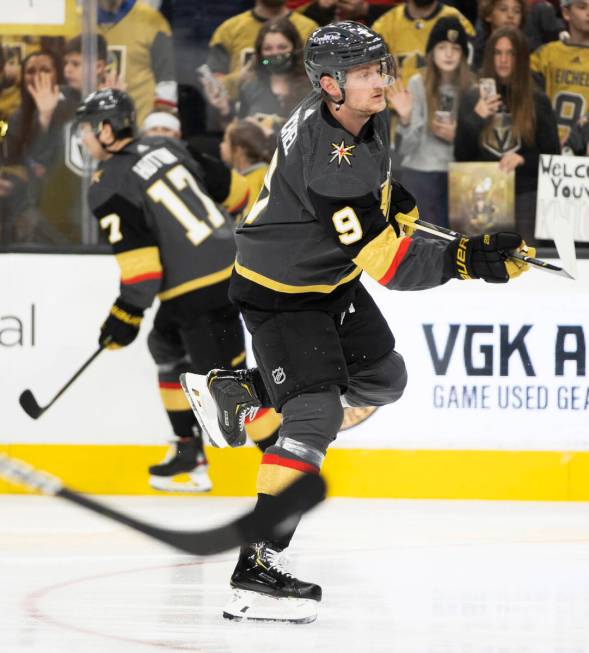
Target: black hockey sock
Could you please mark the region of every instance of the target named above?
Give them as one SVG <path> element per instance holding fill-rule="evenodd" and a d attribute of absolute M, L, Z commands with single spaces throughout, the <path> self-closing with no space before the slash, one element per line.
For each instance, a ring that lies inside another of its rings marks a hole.
<path fill-rule="evenodd" d="M 168 410 L 167 413 L 169 419 L 171 423 L 174 434 L 179 438 L 191 437 L 192 434 L 200 436 L 201 431 L 193 412 L 190 410 L 172 411 Z"/>
<path fill-rule="evenodd" d="M 293 516 L 293 521 L 289 521 L 287 528 L 280 536 L 273 539 L 271 543 L 275 545 L 278 549 L 283 550 L 289 546 L 300 520 L 299 516 L 296 520 Z M 254 510 L 256 515 L 262 520 L 264 519 L 264 515 L 271 511 L 272 511 L 272 505 L 275 500 L 275 497 L 271 495 L 259 493 L 257 502 Z"/>

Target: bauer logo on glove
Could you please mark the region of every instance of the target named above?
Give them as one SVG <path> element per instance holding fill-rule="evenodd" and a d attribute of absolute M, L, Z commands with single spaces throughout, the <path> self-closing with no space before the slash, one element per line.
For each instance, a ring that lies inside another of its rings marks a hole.
<path fill-rule="evenodd" d="M 463 237 L 452 242 L 449 250 L 453 253 L 455 268 L 455 277 L 462 279 L 483 279 L 487 282 L 494 283 L 505 283 L 510 279 L 518 276 L 529 268 L 528 264 L 519 260 L 509 259 L 510 252 L 517 251 L 533 257 L 536 249 L 527 246 L 518 234 L 509 232 L 492 233 L 469 238 Z"/>

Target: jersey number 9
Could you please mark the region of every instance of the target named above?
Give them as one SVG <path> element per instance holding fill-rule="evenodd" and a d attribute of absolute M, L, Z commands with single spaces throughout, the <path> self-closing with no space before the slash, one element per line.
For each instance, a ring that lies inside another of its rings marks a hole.
<path fill-rule="evenodd" d="M 339 235 L 340 242 L 344 245 L 350 245 L 358 241 L 362 238 L 363 234 L 359 218 L 355 212 L 351 207 L 346 207 L 333 214 L 332 219 L 335 228 Z"/>

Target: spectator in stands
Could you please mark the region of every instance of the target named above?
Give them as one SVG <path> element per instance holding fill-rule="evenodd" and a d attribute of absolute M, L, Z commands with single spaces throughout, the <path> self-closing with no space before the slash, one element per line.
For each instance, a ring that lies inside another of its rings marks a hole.
<path fill-rule="evenodd" d="M 472 86 L 473 79 L 467 63 L 468 52 L 467 35 L 460 21 L 454 15 L 440 19 L 431 31 L 426 48 L 426 66 L 423 72 L 415 74 L 409 81 L 408 90 L 404 91 L 401 80 L 388 93 L 389 103 L 398 113 L 397 130 L 401 137 L 400 152 L 402 159 L 402 183 L 418 200 L 419 210 L 426 220 L 442 226 L 448 227 L 448 163 L 454 160 L 453 145 L 456 128 L 456 113 L 461 96 Z"/>
<path fill-rule="evenodd" d="M 239 117 L 242 118 L 258 114 L 270 115 L 285 119 L 293 109 L 311 89 L 303 65 L 303 45 L 296 29 L 290 19 L 279 19 L 265 24 L 260 31 L 255 43 L 255 55 L 253 73 L 244 83 L 240 89 L 239 102 Z"/>
<path fill-rule="evenodd" d="M 44 183 L 59 161 L 60 154 L 64 149 L 64 126 L 73 116 L 77 107 L 77 100 L 65 95 L 60 84 L 62 80 L 62 63 L 53 52 L 40 50 L 26 57 L 22 64 L 21 97 L 20 108 L 9 118 L 5 152 L 5 164 L 13 171 L 19 171 L 11 180 L 14 184 L 11 200 L 16 208 L 10 218 L 13 222 L 11 228 L 13 240 L 44 242 L 58 244 L 66 243 L 72 236 L 73 225 L 48 221 L 39 213 L 38 208 Z M 64 192 L 56 187 L 55 192 Z"/>
<path fill-rule="evenodd" d="M 21 68 L 20 61 L 17 50 L 9 47 L 4 48 L 0 46 L 0 126 L 0 144 L 6 132 L 8 118 L 15 112 L 19 105 L 20 101 L 20 93 L 19 86 L 21 74 Z"/>
<path fill-rule="evenodd" d="M 239 118 L 254 116 L 260 119 L 267 118 L 266 122 L 276 128 L 280 128 L 292 110 L 311 89 L 303 66 L 302 45 L 298 32 L 288 18 L 282 18 L 266 22 L 259 32 L 255 44 L 255 55 L 251 71 L 242 77 L 237 104 L 237 114 Z M 209 94 L 209 101 L 217 108 L 227 124 L 235 113 L 227 95 L 214 93 L 214 87 Z"/>
<path fill-rule="evenodd" d="M 237 15 L 221 24 L 214 33 L 210 42 L 209 67 L 214 74 L 222 75 L 231 99 L 235 100 L 238 95 L 240 79 L 240 73 L 247 74 L 253 65 L 256 38 L 265 21 L 281 18 L 288 18 L 297 30 L 303 44 L 308 37 L 318 26 L 318 24 L 299 13 L 289 11 L 286 6 L 286 0 L 257 0 L 253 9 Z M 249 63 L 249 67 L 244 67 Z"/>
<path fill-rule="evenodd" d="M 168 112 L 153 112 L 148 115 L 143 123 L 141 131 L 143 136 L 163 136 L 177 140 L 181 140 L 181 127 L 179 119 L 174 115 Z"/>
<path fill-rule="evenodd" d="M 79 95 L 82 91 L 82 36 L 78 35 L 67 42 L 65 46 L 64 55 L 64 76 L 65 84 Z M 98 89 L 112 81 L 106 79 L 108 54 L 106 41 L 102 35 L 96 34 L 96 85 Z"/>
<path fill-rule="evenodd" d="M 459 19 L 469 37 L 474 37 L 475 33 L 474 27 L 457 9 L 448 6 L 437 0 L 405 0 L 407 1 L 394 7 L 379 18 L 373 25 L 373 29 L 382 35 L 390 52 L 395 55 L 401 68 L 403 82 L 407 83 L 408 79 L 420 69 L 425 66 L 425 49 L 430 34 L 435 24 L 441 17 L 454 16 Z"/>
<path fill-rule="evenodd" d="M 531 60 L 532 69 L 539 77 L 553 105 L 559 129 L 559 135 L 562 143 L 566 142 L 570 130 L 589 110 L 589 85 L 588 80 L 589 60 L 589 0 L 561 0 L 563 17 L 568 23 L 570 37 L 567 42 L 557 41 L 546 44 L 533 53 Z"/>
<path fill-rule="evenodd" d="M 517 28 L 521 28 L 526 17 L 527 7 L 526 0 L 479 0 L 479 9 L 478 11 L 479 19 L 477 23 L 477 32 L 473 46 L 474 50 L 472 66 L 475 71 L 479 70 L 482 64 L 486 43 L 490 34 L 499 28 L 507 26 Z"/>
<path fill-rule="evenodd" d="M 377 3 L 372 0 L 314 0 L 310 2 L 305 2 L 298 10 L 303 14 L 320 25 L 325 25 L 332 22 L 347 20 L 351 20 L 370 25 L 400 0 L 387 0 Z"/>
<path fill-rule="evenodd" d="M 136 107 L 138 123 L 142 123 L 148 113 L 155 108 L 175 112 L 177 104 L 177 86 L 175 78 L 173 46 L 169 24 L 160 13 L 140 0 L 98 0 L 98 31 L 107 41 L 109 54 L 116 73 L 127 86 L 126 90 L 133 99 Z"/>
<path fill-rule="evenodd" d="M 536 88 L 529 68 L 529 53 L 526 39 L 521 31 L 512 27 L 503 27 L 494 31 L 487 42 L 481 75 L 486 78 L 495 78 L 497 94 L 485 96 L 475 87 L 463 96 L 459 109 L 454 151 L 456 161 L 499 161 L 500 169 L 506 172 L 515 171 L 515 203 L 516 229 L 527 242 L 534 241 L 534 231 L 538 165 L 540 153 L 558 154 L 560 150 L 555 117 L 546 95 Z"/>
<path fill-rule="evenodd" d="M 249 199 L 243 213 L 244 218 L 248 214 L 255 202 L 262 187 L 276 144 L 273 134 L 269 135 L 257 124 L 253 121 L 248 119 L 235 122 L 229 125 L 225 132 L 225 136 L 221 146 L 221 156 L 226 165 L 235 170 L 247 180 L 249 191 Z"/>

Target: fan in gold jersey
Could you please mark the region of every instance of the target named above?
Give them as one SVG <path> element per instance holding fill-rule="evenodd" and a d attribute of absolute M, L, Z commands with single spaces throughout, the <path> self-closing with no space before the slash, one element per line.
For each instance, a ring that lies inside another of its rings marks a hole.
<path fill-rule="evenodd" d="M 542 78 L 546 92 L 550 99 L 556 115 L 561 143 L 565 142 L 571 129 L 589 111 L 589 0 L 561 0 L 563 16 L 568 24 L 570 36 L 567 42 L 557 41 L 549 43 L 541 47 L 531 56 L 531 69 Z"/>

